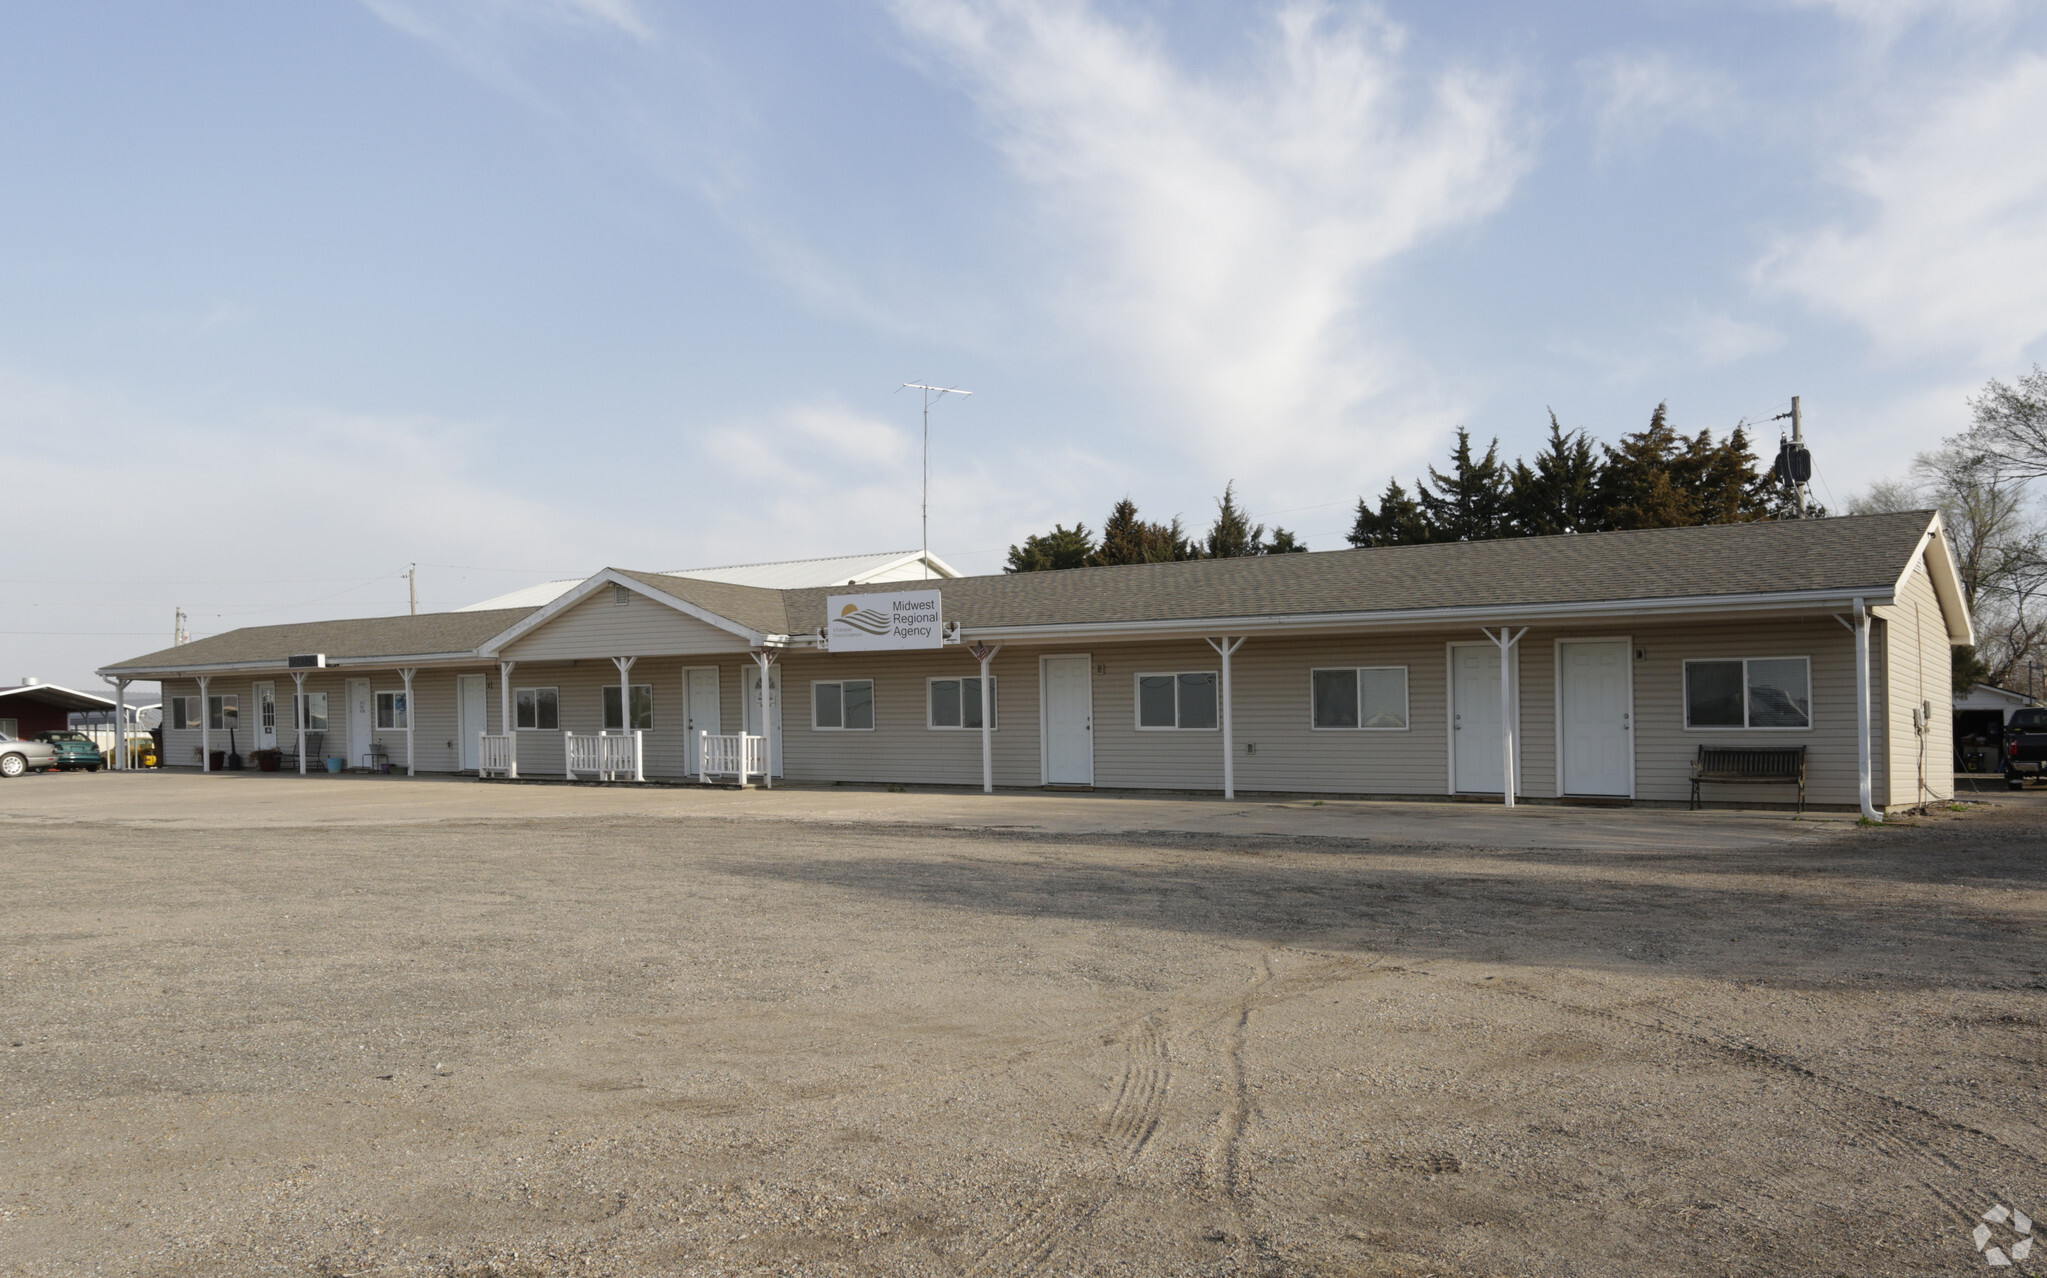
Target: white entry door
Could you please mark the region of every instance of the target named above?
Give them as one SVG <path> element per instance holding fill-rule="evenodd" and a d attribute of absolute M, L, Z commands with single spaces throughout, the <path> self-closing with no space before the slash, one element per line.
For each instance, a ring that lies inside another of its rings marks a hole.
<path fill-rule="evenodd" d="M 1046 783 L 1054 785 L 1093 785 L 1092 694 L 1092 663 L 1090 655 L 1045 657 L 1042 662 Z"/>
<path fill-rule="evenodd" d="M 782 684 L 779 665 L 770 666 L 769 692 L 770 728 L 768 732 L 772 773 L 777 776 L 783 775 L 782 724 Z M 760 668 L 757 664 L 749 664 L 744 671 L 743 690 L 745 732 L 750 735 L 761 735 Z"/>
<path fill-rule="evenodd" d="M 373 708 L 370 681 L 366 679 L 349 679 L 347 683 L 349 734 L 349 767 L 367 762 L 363 757 L 370 749 L 374 734 Z"/>
<path fill-rule="evenodd" d="M 277 706 L 275 682 L 265 681 L 253 684 L 256 715 L 256 724 L 254 749 L 275 749 L 278 743 L 277 726 Z"/>
<path fill-rule="evenodd" d="M 1500 651 L 1493 643 L 1451 646 L 1451 714 L 1454 790 L 1460 793 L 1502 793 L 1504 776 Z M 1509 695 L 1518 708 L 1518 677 Z"/>
<path fill-rule="evenodd" d="M 698 736 L 699 731 L 715 735 L 722 733 L 719 670 L 713 666 L 687 669 L 684 673 L 686 717 L 686 775 L 699 775 Z M 757 679 L 754 685 L 757 694 Z"/>
<path fill-rule="evenodd" d="M 487 698 L 487 677 L 481 674 L 458 676 L 458 729 L 460 770 L 477 771 L 480 767 L 480 734 L 487 730 L 488 703 Z"/>
<path fill-rule="evenodd" d="M 1563 795 L 1630 796 L 1632 788 L 1631 655 L 1628 640 L 1564 641 L 1559 644 L 1561 774 Z"/>

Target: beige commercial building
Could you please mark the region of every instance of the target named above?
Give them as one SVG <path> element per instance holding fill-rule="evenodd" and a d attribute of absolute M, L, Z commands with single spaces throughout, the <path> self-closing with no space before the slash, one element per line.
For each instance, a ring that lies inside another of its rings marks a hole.
<path fill-rule="evenodd" d="M 1804 749 L 1808 803 L 1893 810 L 1952 796 L 1950 648 L 1973 640 L 1954 564 L 1937 515 L 1923 512 L 795 589 L 609 568 L 535 606 L 241 629 L 115 664 L 104 676 L 162 682 L 166 764 L 206 767 L 233 731 L 242 752 L 279 750 L 293 770 L 343 767 L 546 777 L 1080 787 L 1259 793 L 1688 802 L 1701 748 Z M 943 618 L 939 647 L 906 651 L 831 651 L 827 595 L 935 590 Z M 1709 786 L 1710 802 L 1791 803 L 1784 786 Z"/>

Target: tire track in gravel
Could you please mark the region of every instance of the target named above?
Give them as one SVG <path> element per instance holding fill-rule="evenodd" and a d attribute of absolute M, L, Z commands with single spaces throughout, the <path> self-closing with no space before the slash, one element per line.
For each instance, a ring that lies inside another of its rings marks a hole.
<path fill-rule="evenodd" d="M 1943 1138 L 1975 1138 L 2007 1155 L 2032 1163 L 2036 1157 L 1991 1134 L 1887 1093 L 1863 1087 L 1820 1072 L 1782 1054 L 1763 1049 L 1663 1005 L 1654 1005 L 1658 1020 L 1644 1021 L 1605 1009 L 1581 1005 L 1510 987 L 1458 982 L 1471 989 L 1537 1005 L 1576 1019 L 1602 1021 L 1636 1037 L 1675 1039 L 1743 1067 L 1762 1070 L 1820 1090 L 1829 1098 L 1825 1106 L 1839 1128 L 1900 1163 L 1932 1170 L 1912 1181 L 1967 1227 L 1983 1208 L 1934 1182 L 1933 1171 L 1972 1179 L 1962 1190 L 1984 1204 L 2011 1200 L 2012 1186 L 1993 1188 L 1974 1180 L 1974 1173 L 1933 1142 Z"/>
<path fill-rule="evenodd" d="M 1128 1039 L 1125 1064 L 1101 1126 L 1099 1144 L 1111 1154 L 1119 1172 L 1127 1170 L 1148 1146 L 1163 1117 L 1172 1075 L 1170 1053 L 1160 1012 L 1146 1018 Z"/>
<path fill-rule="evenodd" d="M 1203 1181 L 1235 1225 L 1230 1241 L 1240 1273 L 1277 1273 L 1279 1264 L 1268 1240 L 1251 1228 L 1246 1211 L 1249 1189 L 1242 1176 L 1241 1149 L 1245 1132 L 1254 1113 L 1245 1061 L 1246 1040 L 1255 1002 L 1274 982 L 1271 950 L 1260 954 L 1258 968 L 1236 1001 L 1234 1016 L 1230 1019 L 1225 1057 L 1227 1064 L 1227 1092 L 1203 1168 Z"/>

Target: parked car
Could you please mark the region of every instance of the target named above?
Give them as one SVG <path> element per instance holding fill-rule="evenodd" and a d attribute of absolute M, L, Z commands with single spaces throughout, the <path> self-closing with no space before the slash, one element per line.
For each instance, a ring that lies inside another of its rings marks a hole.
<path fill-rule="evenodd" d="M 59 767 L 65 770 L 83 769 L 94 773 L 105 764 L 105 757 L 91 738 L 75 729 L 45 730 L 36 734 L 34 740 L 48 743 L 57 750 Z"/>
<path fill-rule="evenodd" d="M 19 740 L 0 733 L 0 777 L 11 778 L 18 777 L 29 771 L 58 767 L 58 755 L 55 747 L 46 742 Z"/>
<path fill-rule="evenodd" d="M 2012 712 L 2006 724 L 2004 739 L 2004 775 L 2009 788 L 2021 788 L 2027 772 L 2037 779 L 2047 776 L 2047 709 L 2023 709 Z"/>

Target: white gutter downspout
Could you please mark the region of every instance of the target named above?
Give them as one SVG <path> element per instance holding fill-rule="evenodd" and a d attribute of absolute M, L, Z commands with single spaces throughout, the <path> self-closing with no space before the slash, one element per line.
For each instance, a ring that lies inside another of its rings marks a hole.
<path fill-rule="evenodd" d="M 1864 597 L 1854 598 L 1856 658 L 1858 774 L 1860 808 L 1863 819 L 1881 823 L 1885 818 L 1873 806 L 1872 753 L 1870 695 L 1869 616 Z"/>

